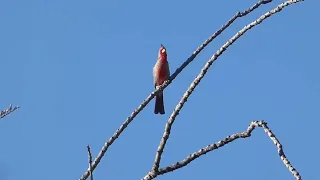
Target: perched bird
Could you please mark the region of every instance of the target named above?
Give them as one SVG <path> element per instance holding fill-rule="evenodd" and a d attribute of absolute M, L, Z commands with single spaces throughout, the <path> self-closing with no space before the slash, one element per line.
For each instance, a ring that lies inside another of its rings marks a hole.
<path fill-rule="evenodd" d="M 155 90 L 156 88 L 164 83 L 164 81 L 168 79 L 170 75 L 169 65 L 167 59 L 167 54 L 166 49 L 161 43 L 161 46 L 159 50 L 158 57 L 157 61 L 153 69 L 154 85 Z M 162 90 L 155 98 L 155 106 L 154 113 L 156 114 L 160 113 L 161 114 L 165 114 L 164 103 L 163 96 L 163 92 Z"/>

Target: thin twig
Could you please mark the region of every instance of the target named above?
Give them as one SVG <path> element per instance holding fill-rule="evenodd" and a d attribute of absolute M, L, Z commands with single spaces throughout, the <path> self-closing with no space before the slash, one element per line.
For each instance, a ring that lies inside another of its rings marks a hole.
<path fill-rule="evenodd" d="M 92 164 L 92 157 L 90 147 L 91 146 L 87 145 L 88 157 L 89 168 L 89 172 L 91 179 L 91 180 L 95 180 L 93 179 Z"/>
<path fill-rule="evenodd" d="M 285 7 L 297 2 L 304 1 L 302 0 L 289 0 L 279 5 L 274 9 L 268 12 L 261 16 L 256 20 L 246 26 L 241 30 L 237 33 L 220 48 L 208 61 L 203 68 L 200 73 L 191 84 L 189 88 L 187 90 L 169 118 L 167 123 L 165 129 L 164 133 L 159 145 L 158 149 L 156 153 L 154 164 L 151 171 L 142 179 L 152 179 L 158 175 L 160 160 L 161 162 L 161 157 L 167 141 L 170 135 L 171 129 L 172 126 L 177 115 L 178 115 L 184 104 L 193 91 L 200 82 L 207 72 L 209 68 L 216 59 L 231 45 L 239 38 L 249 30 L 255 26 L 261 23 L 266 19 L 279 12 Z"/>
<path fill-rule="evenodd" d="M 183 167 L 187 165 L 193 161 L 194 160 L 207 153 L 222 147 L 227 144 L 232 142 L 240 138 L 246 138 L 250 137 L 253 130 L 258 127 L 262 127 L 266 133 L 276 146 L 280 157 L 285 166 L 286 166 L 293 175 L 297 180 L 301 180 L 302 179 L 297 170 L 292 166 L 290 162 L 286 157 L 285 155 L 281 144 L 275 135 L 267 125 L 267 123 L 262 120 L 260 121 L 255 121 L 251 122 L 247 130 L 243 132 L 230 135 L 220 141 L 217 142 L 201 149 L 193 153 L 188 156 L 183 160 L 163 168 L 159 168 L 158 175 L 162 175 Z"/>
<path fill-rule="evenodd" d="M 238 12 L 225 24 L 211 36 L 193 52 L 191 56 L 178 68 L 176 70 L 170 77 L 169 80 L 166 81 L 148 96 L 131 114 L 112 136 L 103 146 L 101 150 L 93 162 L 92 168 L 93 172 L 97 166 L 100 162 L 105 153 L 108 149 L 109 147 L 120 135 L 133 120 L 159 92 L 164 90 L 169 84 L 171 84 L 174 79 L 181 73 L 184 68 L 188 66 L 203 49 L 214 39 L 219 35 L 234 22 L 237 18 L 245 16 L 250 13 L 254 10 L 258 8 L 261 4 L 266 4 L 272 1 L 272 0 L 261 0 L 253 6 L 247 10 L 243 12 Z M 89 174 L 89 170 L 87 170 L 82 176 L 79 180 L 85 180 L 88 178 Z"/>
<path fill-rule="evenodd" d="M 0 111 L 0 119 L 3 118 L 16 110 L 20 108 L 20 106 L 16 106 L 13 108 L 12 109 L 12 104 L 10 104 L 8 108 L 4 110 Z"/>
<path fill-rule="evenodd" d="M 292 166 L 290 162 L 285 155 L 283 149 L 282 145 L 278 139 L 277 139 L 275 135 L 267 125 L 267 123 L 263 122 L 260 127 L 263 127 L 264 129 L 264 130 L 273 142 L 277 147 L 278 153 L 281 159 L 284 164 L 293 175 L 296 179 L 297 180 L 301 180 L 302 178 L 297 170 Z"/>

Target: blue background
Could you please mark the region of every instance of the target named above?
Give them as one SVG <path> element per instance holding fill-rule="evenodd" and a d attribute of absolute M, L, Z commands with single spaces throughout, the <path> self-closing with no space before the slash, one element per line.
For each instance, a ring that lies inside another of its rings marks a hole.
<path fill-rule="evenodd" d="M 1 98 L 0 109 L 6 109 L 10 103 L 22 106 L 19 110 L 0 121 L 0 179 L 5 180 L 31 179 L 35 180 L 78 179 L 88 168 L 86 144 L 90 144 L 94 158 L 102 146 L 131 113 L 153 90 L 152 71 L 161 42 L 167 48 L 171 71 L 175 71 L 191 54 L 195 49 L 238 11 L 242 11 L 253 5 L 258 0 L 238 1 L 177 1 L 165 0 L 161 1 L 61 0 L 50 1 L 40 0 L 1 0 L 0 5 L 0 24 Z M 189 99 L 173 126 L 171 135 L 164 152 L 161 167 L 180 161 L 192 152 L 220 140 L 230 134 L 244 131 L 252 120 L 264 119 L 283 144 L 286 155 L 304 179 L 315 179 L 318 175 L 318 167 L 320 147 L 318 141 L 320 89 L 318 47 L 320 26 L 318 13 L 319 1 L 307 1 L 290 6 L 253 29 L 235 43 L 214 63 L 201 83 Z M 276 1 L 258 9 L 247 17 L 239 19 L 226 31 L 209 45 L 174 81 L 165 91 L 165 107 L 167 113 L 163 116 L 153 114 L 154 100 L 144 109 L 110 148 L 94 173 L 96 179 L 140 179 L 151 169 L 157 148 L 167 120 L 179 100 L 205 63 L 217 49 L 244 26 L 278 5 L 281 1 Z M 292 175 L 282 163 L 275 147 L 260 127 L 247 139 L 241 139 L 199 158 L 187 166 L 174 172 L 157 177 L 162 180 L 185 179 L 292 179 Z"/>

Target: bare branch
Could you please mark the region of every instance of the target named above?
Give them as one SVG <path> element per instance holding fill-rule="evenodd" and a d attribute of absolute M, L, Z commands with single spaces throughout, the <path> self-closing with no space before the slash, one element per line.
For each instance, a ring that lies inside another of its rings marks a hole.
<path fill-rule="evenodd" d="M 89 168 L 89 172 L 91 179 L 91 180 L 95 180 L 93 179 L 92 164 L 92 157 L 90 147 L 91 146 L 87 145 L 88 157 Z"/>
<path fill-rule="evenodd" d="M 163 168 L 159 168 L 158 175 L 162 175 L 183 167 L 190 163 L 194 160 L 207 153 L 222 147 L 240 138 L 247 138 L 251 136 L 251 134 L 256 127 L 262 127 L 266 133 L 277 147 L 279 155 L 284 164 L 289 170 L 297 180 L 301 180 L 301 177 L 296 169 L 292 166 L 290 162 L 286 157 L 283 151 L 282 145 L 281 144 L 274 134 L 267 125 L 267 123 L 262 120 L 260 121 L 255 121 L 251 122 L 247 130 L 243 132 L 234 134 L 228 136 L 222 140 L 210 145 L 195 152 L 186 157 L 185 159 L 179 162 L 177 162 L 169 166 Z"/>
<path fill-rule="evenodd" d="M 239 38 L 249 30 L 255 26 L 261 23 L 266 19 L 279 12 L 285 7 L 297 2 L 304 1 L 302 0 L 289 0 L 279 5 L 274 9 L 268 12 L 261 16 L 256 20 L 246 26 L 237 33 L 222 46 L 208 61 L 203 68 L 200 73 L 191 84 L 189 88 L 187 90 L 169 118 L 167 123 L 165 129 L 164 133 L 159 145 L 156 155 L 154 164 L 151 171 L 143 178 L 144 180 L 151 179 L 155 178 L 158 174 L 160 161 L 161 161 L 161 157 L 167 141 L 170 135 L 171 129 L 172 126 L 177 115 L 178 115 L 184 104 L 193 91 L 200 82 L 205 75 L 212 64 L 223 52 Z"/>
<path fill-rule="evenodd" d="M 219 35 L 234 22 L 237 18 L 245 16 L 251 12 L 256 9 L 262 4 L 266 4 L 272 1 L 273 0 L 260 0 L 260 1 L 246 11 L 240 13 L 240 12 L 236 13 L 232 18 L 217 31 L 211 36 L 193 52 L 191 56 L 178 68 L 176 70 L 170 77 L 169 80 L 166 81 L 148 96 L 131 114 L 113 135 L 104 145 L 99 153 L 95 159 L 92 166 L 92 170 L 96 170 L 95 169 L 100 162 L 105 153 L 108 149 L 109 147 L 120 135 L 133 120 L 159 92 L 164 90 L 169 84 L 171 84 L 174 79 L 181 73 L 184 68 L 188 66 L 203 49 L 214 39 Z M 89 174 L 89 168 L 82 176 L 79 180 L 84 180 L 88 178 Z"/>
<path fill-rule="evenodd" d="M 13 108 L 12 109 L 12 104 L 10 104 L 8 108 L 4 110 L 0 111 L 0 119 L 3 118 L 16 110 L 20 108 L 20 106 L 16 106 Z"/>
<path fill-rule="evenodd" d="M 277 139 L 275 135 L 267 125 L 267 123 L 263 122 L 262 122 L 260 127 L 263 127 L 264 129 L 264 130 L 273 142 L 277 147 L 278 153 L 281 159 L 285 166 L 286 166 L 296 179 L 297 180 L 301 180 L 302 178 L 297 170 L 292 166 L 290 162 L 285 155 L 283 149 L 282 145 L 278 139 Z"/>

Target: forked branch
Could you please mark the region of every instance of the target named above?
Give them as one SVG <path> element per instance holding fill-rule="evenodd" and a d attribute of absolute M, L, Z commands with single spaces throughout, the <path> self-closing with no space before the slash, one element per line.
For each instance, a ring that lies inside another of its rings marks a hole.
<path fill-rule="evenodd" d="M 295 179 L 300 180 L 302 179 L 298 171 L 292 166 L 290 162 L 285 155 L 283 150 L 282 145 L 276 137 L 275 135 L 267 125 L 267 123 L 262 120 L 260 121 L 255 121 L 251 122 L 251 123 L 246 131 L 239 133 L 233 134 L 215 143 L 201 149 L 191 154 L 181 161 L 175 163 L 169 166 L 162 168 L 161 167 L 157 173 L 157 176 L 162 175 L 183 167 L 187 165 L 193 161 L 194 160 L 207 153 L 222 147 L 240 138 L 246 138 L 250 137 L 254 129 L 261 126 L 272 141 L 276 146 L 280 157 L 285 166 L 286 166 L 293 175 Z M 146 177 L 145 177 L 144 180 L 151 179 Z"/>

